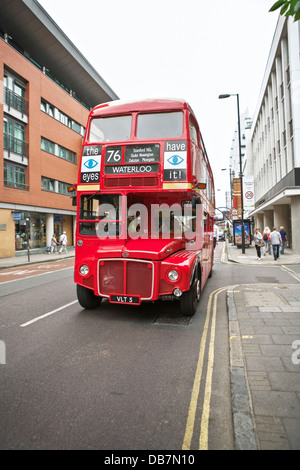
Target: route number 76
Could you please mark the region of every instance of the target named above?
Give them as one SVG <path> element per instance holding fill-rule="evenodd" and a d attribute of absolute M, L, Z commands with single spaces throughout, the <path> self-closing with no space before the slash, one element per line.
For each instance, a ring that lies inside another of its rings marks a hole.
<path fill-rule="evenodd" d="M 112 164 L 118 163 L 121 161 L 122 155 L 122 149 L 119 145 L 119 147 L 107 147 L 105 155 L 105 163 Z"/>

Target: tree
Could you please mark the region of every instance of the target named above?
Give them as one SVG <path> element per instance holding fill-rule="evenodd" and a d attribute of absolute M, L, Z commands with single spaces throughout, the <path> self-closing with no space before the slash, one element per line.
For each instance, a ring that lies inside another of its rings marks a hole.
<path fill-rule="evenodd" d="M 286 16 L 294 16 L 294 21 L 300 20 L 300 0 L 278 0 L 270 9 L 269 11 L 271 12 L 276 10 L 280 8 L 280 14 Z"/>

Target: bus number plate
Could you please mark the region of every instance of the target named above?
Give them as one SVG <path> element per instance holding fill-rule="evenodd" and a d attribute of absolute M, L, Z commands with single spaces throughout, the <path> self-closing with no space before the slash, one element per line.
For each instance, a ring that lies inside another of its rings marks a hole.
<path fill-rule="evenodd" d="M 116 303 L 133 304 L 140 304 L 140 298 L 137 296 L 116 295 L 111 295 L 109 300 L 110 300 L 111 303 Z"/>

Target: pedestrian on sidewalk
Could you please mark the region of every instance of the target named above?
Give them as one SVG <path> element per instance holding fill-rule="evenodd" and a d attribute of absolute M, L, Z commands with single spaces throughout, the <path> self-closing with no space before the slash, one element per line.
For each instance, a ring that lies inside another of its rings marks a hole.
<path fill-rule="evenodd" d="M 59 245 L 58 241 L 57 243 L 56 235 L 54 234 L 53 233 L 51 240 L 51 254 L 54 254 L 56 250 L 57 245 Z"/>
<path fill-rule="evenodd" d="M 260 228 L 255 228 L 254 231 L 254 238 L 255 246 L 257 254 L 257 260 L 261 261 L 261 251 L 262 239 L 262 235 L 259 229 Z"/>
<path fill-rule="evenodd" d="M 288 241 L 287 239 L 287 235 L 285 229 L 284 231 L 284 226 L 281 226 L 280 229 L 280 233 L 282 241 L 281 247 L 280 250 L 281 254 L 284 254 L 285 243 L 286 245 Z"/>
<path fill-rule="evenodd" d="M 60 242 L 61 248 L 60 246 L 59 254 L 61 254 L 63 249 L 64 249 L 64 250 L 67 255 L 67 236 L 65 230 L 62 235 L 60 237 Z"/>
<path fill-rule="evenodd" d="M 217 242 L 218 244 L 219 234 L 219 228 L 217 224 L 214 224 L 214 249 L 215 249 Z"/>
<path fill-rule="evenodd" d="M 268 248 L 268 252 L 270 256 L 271 254 L 271 243 L 270 234 L 271 232 L 269 227 L 265 227 L 263 233 L 263 238 L 264 244 L 263 251 L 263 255 L 266 256 L 267 246 Z"/>
<path fill-rule="evenodd" d="M 279 257 L 279 249 L 282 242 L 280 233 L 277 231 L 276 227 L 273 227 L 273 229 L 270 235 L 272 246 L 274 259 L 276 262 Z"/>

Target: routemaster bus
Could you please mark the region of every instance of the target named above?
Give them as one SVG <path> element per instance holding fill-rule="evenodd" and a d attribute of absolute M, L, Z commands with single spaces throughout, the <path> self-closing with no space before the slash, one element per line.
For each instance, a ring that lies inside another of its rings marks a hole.
<path fill-rule="evenodd" d="M 111 303 L 136 305 L 159 300 L 174 300 L 179 302 L 181 314 L 191 317 L 195 312 L 204 286 L 213 269 L 213 230 L 215 206 L 213 176 L 198 123 L 190 105 L 185 100 L 158 99 L 132 102 L 115 101 L 97 105 L 89 114 L 83 145 L 78 180 L 76 184 L 77 223 L 76 230 L 75 269 L 74 279 L 77 286 L 77 295 L 80 305 L 86 309 L 95 308 L 105 299 Z"/>

